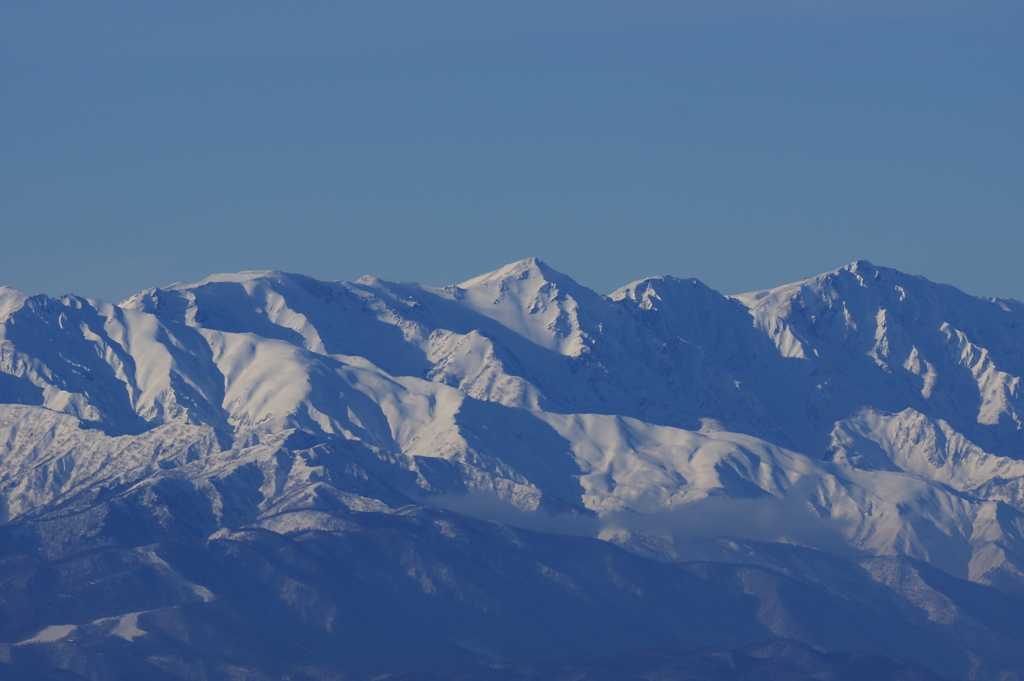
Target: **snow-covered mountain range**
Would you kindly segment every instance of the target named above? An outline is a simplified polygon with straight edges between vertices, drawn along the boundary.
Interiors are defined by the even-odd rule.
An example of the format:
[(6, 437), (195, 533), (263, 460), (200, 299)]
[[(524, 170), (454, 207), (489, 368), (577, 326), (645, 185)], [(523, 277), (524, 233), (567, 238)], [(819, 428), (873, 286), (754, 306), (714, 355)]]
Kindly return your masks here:
[[(656, 276), (601, 296), (532, 258), (453, 286), (435, 288), (365, 277), (355, 282), (325, 282), (283, 272), (245, 272), (144, 291), (117, 305), (75, 296), (48, 298), (0, 288), (0, 607), (0, 659), (11, 671), (48, 665), (98, 680), (143, 672), (153, 678), (228, 678), (231, 670), (289, 669), (288, 674), (372, 674), (384, 669), (626, 650), (646, 645), (744, 644), (782, 636), (837, 650), (863, 649), (912, 659), (952, 678), (996, 678), (1024, 667), (1024, 561), (1024, 303), (976, 296), (863, 261), (787, 286), (728, 298), (694, 280)], [(306, 633), (269, 662), (253, 641), (271, 640), (285, 619)], [(390, 643), (359, 643), (387, 630)], [(195, 641), (204, 630), (219, 648)], [(96, 663), (96, 650), (118, 662)]]

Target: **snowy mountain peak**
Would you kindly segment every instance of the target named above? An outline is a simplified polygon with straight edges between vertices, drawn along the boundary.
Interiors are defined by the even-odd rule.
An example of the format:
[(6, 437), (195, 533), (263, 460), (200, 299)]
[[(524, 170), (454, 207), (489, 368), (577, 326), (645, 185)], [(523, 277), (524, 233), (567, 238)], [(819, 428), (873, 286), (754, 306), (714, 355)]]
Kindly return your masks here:
[(642, 309), (657, 309), (659, 302), (667, 298), (677, 298), (681, 296), (689, 298), (695, 295), (722, 299), (721, 294), (694, 278), (685, 279), (664, 275), (665, 276), (650, 277), (638, 280), (620, 288), (609, 295), (610, 299), (617, 301), (629, 300), (635, 303)]
[[(1024, 595), (1024, 305), (985, 299), (864, 261), (769, 291), (728, 298), (692, 278), (648, 277), (602, 297), (532, 257), (454, 286), (433, 288), (366, 277), (352, 284), (275, 271), (239, 272), (142, 292), (118, 306), (74, 296), (51, 298), (0, 288), (0, 560), (0, 677), (13, 656), (49, 649), (60, 660), (88, 639), (98, 652), (134, 648), (153, 660), (175, 621), (195, 641), (194, 621), (216, 633), (228, 622), (282, 622), (282, 631), (302, 632), (328, 652), (343, 644), (374, 651), (402, 630), (377, 617), (383, 603), (401, 619), (421, 607), (423, 631), (442, 631), (438, 647), (476, 646), (482, 608), (504, 620), (523, 603), (538, 601), (509, 627), (528, 633), (543, 623), (605, 646), (590, 624), (637, 613), (625, 630), (662, 611), (657, 631), (677, 631), (680, 597), (705, 612), (769, 613), (747, 635), (813, 635), (853, 602), (884, 608), (858, 624), (875, 640), (890, 639), (878, 625), (908, 616), (925, 638), (948, 635), (920, 658), (964, 644), (959, 670), (976, 668), (972, 644), (982, 631), (966, 612), (988, 617), (994, 603), (975, 599), (992, 585)], [(855, 577), (864, 587), (819, 607), (793, 589), (802, 582), (835, 595)], [(580, 617), (581, 627), (559, 618), (584, 602), (613, 605), (603, 619)], [(648, 559), (758, 563), (756, 580), (747, 566), (666, 565)], [(973, 580), (955, 607), (932, 587)], [(322, 591), (295, 582), (323, 559)], [(437, 614), (454, 603), (468, 615), (456, 628)], [(544, 536), (470, 518), (534, 526)], [(245, 609), (276, 592), (283, 600), (262, 610)], [(267, 558), (284, 571), (277, 582), (265, 581)], [(718, 628), (699, 613), (692, 636)], [(579, 591), (601, 573), (615, 586)], [(832, 640), (853, 646), (845, 623)], [(217, 611), (235, 593), (245, 607)], [(360, 612), (381, 623), (361, 633)], [(788, 587), (765, 582), (777, 566)], [(1023, 624), (1006, 628), (1018, 646)], [(797, 627), (792, 613), (814, 612)]]
[(546, 263), (535, 257), (530, 257), (509, 264), (487, 273), (476, 276), (458, 285), (461, 288), (467, 289), (485, 285), (492, 282), (502, 282), (508, 280), (535, 278), (545, 278), (550, 274), (556, 278), (565, 276), (549, 267)]
[(218, 273), (207, 276), (199, 282), (191, 284), (183, 283), (175, 284), (164, 288), (175, 290), (189, 289), (213, 283), (242, 283), (258, 279), (279, 278), (293, 276), (288, 273), (277, 270), (245, 270), (235, 273)]
[(607, 298), (579, 284), (570, 277), (555, 270), (537, 258), (527, 258), (461, 283), (458, 288), (464, 291), (460, 301), (462, 305), (496, 321), (534, 343), (562, 354), (577, 355), (583, 352), (586, 344), (581, 333), (581, 322), (578, 312), (581, 305), (591, 308), (599, 308), (608, 304)]
[(516, 274), (525, 270), (538, 269), (541, 264), (545, 264), (539, 258), (532, 256), (515, 262), (508, 263), (489, 272), (478, 275), (462, 283), (464, 287), (472, 286), (475, 282), (503, 279)]
[(15, 289), (3, 285), (0, 289), (0, 322), (6, 320), (13, 312), (22, 307), (29, 296)]
[[(648, 277), (602, 297), (533, 257), (446, 289), (368, 279), (350, 285), (275, 271), (214, 275), (201, 282), (143, 291), (120, 307), (79, 298), (29, 298), (5, 288), (0, 295), (8, 317), (0, 327), (0, 395), (5, 401), (61, 413), (114, 435), (137, 436), (161, 427), (198, 426), (212, 429), (227, 447), (245, 448), (292, 431), (316, 444), (345, 442), (407, 459), (421, 489), (485, 488), (529, 506), (546, 494), (593, 509), (653, 509), (709, 494), (782, 494), (797, 459), (803, 476), (836, 476), (816, 462), (876, 461), (881, 454), (863, 449), (889, 421), (863, 416), (866, 405), (879, 414), (920, 413), (929, 422), (919, 428), (970, 442), (955, 450), (1022, 459), (1024, 400), (1024, 314), (903, 273), (861, 261), (798, 283), (747, 296), (727, 298), (694, 279)], [(975, 490), (998, 477), (947, 471), (945, 479), (969, 479)], [(1003, 480), (985, 498), (1019, 499)], [(755, 475), (740, 447), (769, 462)], [(73, 476), (46, 489), (57, 496), (77, 485)], [(940, 455), (916, 450), (899, 460), (919, 462)], [(683, 461), (704, 447), (708, 468)], [(1013, 468), (972, 453), (995, 471)], [(578, 479), (586, 492), (566, 499)], [(500, 430), (488, 419), (517, 424)]]
[(854, 272), (861, 270), (866, 270), (871, 271), (877, 268), (868, 260), (861, 259), (853, 262), (839, 269), (847, 269)]

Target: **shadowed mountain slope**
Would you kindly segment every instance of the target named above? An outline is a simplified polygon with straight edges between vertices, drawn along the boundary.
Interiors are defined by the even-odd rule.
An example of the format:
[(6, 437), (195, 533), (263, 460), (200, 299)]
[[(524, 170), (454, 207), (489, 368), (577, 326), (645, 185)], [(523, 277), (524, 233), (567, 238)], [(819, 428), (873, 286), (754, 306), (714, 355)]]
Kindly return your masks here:
[(454, 286), (435, 288), (365, 277), (356, 282), (325, 282), (282, 272), (241, 272), (142, 292), (118, 305), (74, 296), (47, 298), (0, 288), (0, 662), (16, 669), (64, 670), (87, 679), (154, 678), (356, 678), (384, 671), (681, 646), (741, 646), (785, 637), (827, 650), (906, 658), (952, 678), (1010, 679), (1024, 664), (1024, 426), (1024, 304), (983, 298), (863, 261), (780, 288), (727, 298), (694, 280), (659, 277), (641, 280), (604, 297), (532, 257)]

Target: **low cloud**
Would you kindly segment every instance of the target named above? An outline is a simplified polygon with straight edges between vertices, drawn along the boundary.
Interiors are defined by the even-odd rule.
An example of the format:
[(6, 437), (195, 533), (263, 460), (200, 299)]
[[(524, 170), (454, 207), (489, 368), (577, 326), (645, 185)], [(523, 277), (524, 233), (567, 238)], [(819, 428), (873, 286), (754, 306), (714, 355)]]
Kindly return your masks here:
[(530, 511), (519, 508), (512, 503), (485, 492), (471, 491), (466, 493), (432, 496), (422, 499), (423, 503), (479, 519), (499, 522), (532, 531), (595, 537), (625, 532), (654, 534), (670, 539), (680, 549), (688, 542), (701, 541), (777, 542), (808, 546), (839, 554), (857, 553), (847, 542), (846, 536), (849, 525), (846, 521), (820, 516), (797, 495), (781, 498), (767, 495), (759, 498), (733, 498), (711, 496), (657, 512), (642, 514), (630, 511), (615, 512), (598, 515), (586, 513), (554, 513), (541, 509)]

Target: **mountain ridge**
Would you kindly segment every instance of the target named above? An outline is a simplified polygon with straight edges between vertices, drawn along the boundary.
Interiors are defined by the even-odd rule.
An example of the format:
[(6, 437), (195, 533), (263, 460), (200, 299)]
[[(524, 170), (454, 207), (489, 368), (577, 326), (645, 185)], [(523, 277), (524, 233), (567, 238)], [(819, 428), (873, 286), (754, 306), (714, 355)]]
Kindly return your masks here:
[[(1024, 595), (1024, 303), (972, 297), (952, 287), (861, 261), (786, 286), (727, 297), (693, 279), (651, 276), (602, 296), (531, 257), (453, 286), (431, 287), (365, 277), (355, 282), (326, 282), (279, 271), (250, 271), (144, 290), (117, 305), (75, 296), (49, 298), (0, 289), (0, 558), (19, 576), (91, 551), (135, 574), (118, 548), (151, 546), (166, 564), (188, 544), (231, 553), (245, 571), (250, 549), (292, 560), (294, 537), (319, 536), (298, 553), (388, 531), (440, 557), (447, 530), (394, 529), (412, 509), (447, 509), (436, 527), (469, 522), (480, 535), (515, 536), (517, 524), (551, 537), (531, 561), (570, 594), (581, 582), (553, 564), (587, 572), (562, 553), (582, 539), (636, 554), (637, 580), (655, 579), (659, 565), (702, 560), (715, 575), (750, 565), (796, 579), (831, 608), (846, 587), (799, 567), (803, 549), (831, 554), (857, 577), (906, 599), (906, 626), (931, 628), (984, 661), (973, 673), (962, 659), (953, 666), (980, 679), (1016, 669), (1012, 616), (987, 627), (943, 594), (927, 601), (881, 566), (921, 564), (982, 589)], [(384, 548), (374, 568), (425, 594), (444, 593), (428, 557), (411, 567)], [(26, 620), (10, 609), (0, 639), (55, 651), (68, 641), (32, 639), (37, 624), (99, 633), (87, 621)], [(178, 578), (144, 561), (144, 578), (179, 585)], [(323, 574), (304, 588), (323, 594), (342, 588)], [(809, 616), (784, 598), (779, 623)], [(875, 652), (923, 660), (925, 644), (906, 655), (875, 642)], [(630, 581), (594, 581), (593, 599)], [(648, 607), (637, 590), (622, 603), (636, 613)], [(89, 633), (81, 645), (103, 647), (113, 634)], [(879, 593), (864, 585), (863, 607), (880, 608)], [(510, 596), (493, 586), (479, 586), (495, 604)], [(208, 576), (189, 582), (221, 599)], [(976, 629), (1003, 641), (979, 649)], [(374, 597), (390, 603), (392, 587), (377, 585)], [(551, 653), (583, 651), (581, 640)], [(782, 624), (764, 634), (788, 636)]]

